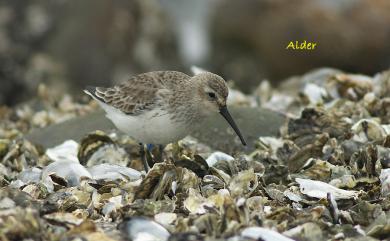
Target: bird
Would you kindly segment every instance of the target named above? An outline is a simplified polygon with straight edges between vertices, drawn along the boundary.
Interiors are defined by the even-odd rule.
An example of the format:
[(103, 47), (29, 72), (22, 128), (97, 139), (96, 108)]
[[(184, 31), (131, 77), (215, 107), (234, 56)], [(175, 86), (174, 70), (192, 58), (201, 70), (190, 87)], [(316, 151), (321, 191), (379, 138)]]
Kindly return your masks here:
[(176, 142), (188, 135), (190, 131), (200, 125), (204, 118), (213, 113), (219, 112), (230, 125), (240, 139), (243, 145), (247, 144), (239, 129), (229, 112), (226, 104), (229, 91), (225, 80), (218, 75), (207, 71), (190, 76), (184, 73), (176, 71), (154, 71), (136, 75), (121, 83), (112, 87), (101, 87), (87, 86), (83, 91), (96, 100), (101, 107), (106, 113), (106, 117), (111, 121), (117, 129), (126, 134), (138, 142), (140, 146), (140, 152), (141, 158), (145, 171), (148, 172), (149, 166), (145, 157), (145, 144), (159, 145), (161, 152), (164, 145)]

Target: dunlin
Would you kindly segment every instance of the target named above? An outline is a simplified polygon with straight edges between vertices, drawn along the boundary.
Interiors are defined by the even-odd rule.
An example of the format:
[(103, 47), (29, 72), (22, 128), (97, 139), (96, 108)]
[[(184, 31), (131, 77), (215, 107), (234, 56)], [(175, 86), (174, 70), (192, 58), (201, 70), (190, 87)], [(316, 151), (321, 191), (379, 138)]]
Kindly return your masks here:
[(172, 71), (156, 71), (141, 74), (133, 77), (121, 84), (110, 88), (96, 87), (87, 87), (84, 91), (98, 102), (105, 111), (107, 116), (119, 130), (123, 132), (139, 142), (142, 161), (147, 172), (148, 170), (148, 165), (145, 158), (144, 144), (155, 144), (160, 146), (177, 141), (183, 138), (208, 115), (214, 112), (219, 112), (226, 120), (234, 130), (240, 139), (243, 145), (247, 145), (245, 141), (233, 119), (229, 113), (226, 105), (226, 101), (228, 96), (228, 88), (224, 79), (217, 75), (209, 72), (200, 73), (192, 77), (180, 72)]

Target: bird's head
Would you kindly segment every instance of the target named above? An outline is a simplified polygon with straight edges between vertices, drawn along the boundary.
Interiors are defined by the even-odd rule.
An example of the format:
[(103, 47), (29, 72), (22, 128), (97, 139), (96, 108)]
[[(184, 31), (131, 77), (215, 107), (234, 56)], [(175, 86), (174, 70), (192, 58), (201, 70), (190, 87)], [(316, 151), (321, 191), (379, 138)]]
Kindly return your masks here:
[(192, 81), (193, 85), (196, 89), (194, 89), (196, 95), (198, 100), (201, 107), (205, 113), (219, 112), (222, 107), (226, 106), (226, 102), (228, 95), (228, 88), (224, 79), (218, 75), (208, 72), (203, 72), (192, 77)]
[(192, 77), (191, 82), (193, 83), (195, 94), (197, 95), (197, 99), (199, 107), (204, 114), (207, 114), (215, 112), (219, 112), (227, 121), (234, 130), (239, 137), (243, 145), (246, 145), (246, 143), (233, 119), (228, 111), (226, 103), (229, 92), (228, 87), (225, 80), (221, 77), (215, 74), (208, 72), (202, 72)]

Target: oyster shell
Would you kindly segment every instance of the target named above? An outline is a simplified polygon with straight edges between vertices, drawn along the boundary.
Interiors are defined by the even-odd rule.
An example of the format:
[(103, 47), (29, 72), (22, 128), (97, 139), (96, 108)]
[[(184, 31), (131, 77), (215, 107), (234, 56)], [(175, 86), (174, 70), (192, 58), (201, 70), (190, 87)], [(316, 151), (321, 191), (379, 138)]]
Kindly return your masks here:
[(119, 226), (119, 227), (125, 235), (127, 239), (135, 241), (149, 240), (158, 241), (165, 241), (169, 239), (170, 234), (164, 227), (157, 223), (148, 219), (141, 217), (133, 217), (123, 221)]
[(66, 186), (78, 186), (82, 178), (92, 178), (91, 174), (83, 166), (76, 162), (72, 161), (57, 161), (50, 164), (42, 170), (42, 180), (46, 185), (50, 186), (54, 182), (58, 183), (58, 179), (54, 180), (53, 173), (57, 177), (62, 178), (65, 182), (59, 183)]
[(382, 169), (381, 171), (380, 178), (379, 176), (381, 183), (381, 192), (383, 196), (388, 196), (390, 193), (390, 170), (389, 168), (387, 169)]
[(351, 191), (340, 189), (323, 182), (306, 179), (296, 178), (296, 183), (297, 181), (300, 187), (300, 190), (302, 193), (311, 197), (317, 198), (322, 199), (320, 198), (325, 198), (327, 197), (327, 193), (331, 193), (334, 197), (336, 200), (341, 199), (356, 199), (360, 193), (356, 191)]
[(44, 215), (44, 218), (49, 221), (50, 221), (67, 225), (80, 225), (83, 221), (83, 219), (78, 218), (73, 215), (74, 214), (69, 213), (57, 212), (58, 213), (53, 213)]
[(232, 197), (248, 197), (255, 191), (258, 186), (258, 180), (257, 176), (252, 169), (244, 171), (243, 171), (239, 173), (235, 176), (233, 178), (230, 182), (228, 187), (231, 193)]
[(215, 165), (218, 161), (233, 161), (234, 159), (233, 157), (225, 153), (221, 152), (213, 152), (206, 160), (206, 161), (209, 167), (211, 167)]
[(102, 180), (100, 179), (108, 180), (128, 180), (133, 181), (137, 180), (141, 178), (141, 173), (138, 171), (131, 168), (126, 167), (113, 164), (106, 163), (102, 163), (88, 168), (88, 170), (93, 180)]
[(250, 227), (245, 229), (241, 232), (241, 236), (245, 238), (250, 238), (255, 240), (259, 240), (259, 239), (267, 241), (272, 241), (276, 240), (285, 241), (293, 241), (293, 239), (291, 239), (275, 231), (272, 231), (272, 230), (260, 227)]
[(48, 239), (50, 235), (45, 232), (45, 223), (39, 218), (39, 214), (37, 210), (30, 208), (25, 208), (18, 207), (2, 210), (0, 210), (0, 217), (2, 236), (6, 239), (14, 239), (18, 240), (27, 239), (33, 239), (37, 240), (42, 239)]
[(128, 153), (115, 142), (107, 135), (101, 131), (97, 131), (90, 133), (83, 138), (80, 143), (80, 147), (78, 150), (77, 156), (81, 164), (87, 167), (90, 167), (104, 163), (108, 163), (117, 165), (122, 166), (127, 166), (130, 162)]
[(175, 213), (161, 212), (163, 213), (159, 213), (154, 216), (156, 222), (157, 222), (163, 225), (168, 225), (173, 223), (177, 218), (177, 214)]
[(79, 161), (77, 157), (77, 153), (79, 146), (79, 145), (76, 141), (72, 140), (68, 140), (63, 143), (57, 146), (46, 150), (46, 154), (51, 160), (56, 161), (70, 161), (77, 162), (78, 164)]

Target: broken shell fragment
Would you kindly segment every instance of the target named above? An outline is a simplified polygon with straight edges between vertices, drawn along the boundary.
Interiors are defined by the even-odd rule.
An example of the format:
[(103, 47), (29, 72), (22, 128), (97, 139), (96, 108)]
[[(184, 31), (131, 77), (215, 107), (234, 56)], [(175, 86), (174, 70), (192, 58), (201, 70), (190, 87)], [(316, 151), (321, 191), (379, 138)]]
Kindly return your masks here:
[(42, 181), (46, 183), (48, 182), (52, 182), (53, 181), (51, 175), (55, 174), (57, 176), (61, 178), (66, 181), (66, 185), (69, 186), (78, 186), (80, 183), (81, 178), (92, 178), (91, 174), (88, 171), (88, 170), (77, 162), (71, 161), (55, 161), (43, 169), (42, 176)]
[(232, 197), (249, 197), (256, 189), (258, 185), (257, 175), (254, 173), (253, 168), (249, 170), (243, 171), (239, 173), (235, 176), (233, 178), (230, 182), (229, 185), (229, 189), (231, 193)]
[(43, 231), (46, 230), (44, 220), (40, 219), (39, 215), (38, 210), (28, 207), (28, 208), (15, 207), (15, 208), (0, 210), (0, 216), (2, 235), (4, 237), (9, 237), (4, 240), (11, 240), (10, 237), (17, 238), (14, 240), (27, 239), (38, 240), (47, 239), (49, 235)]
[(331, 193), (334, 197), (336, 200), (343, 199), (356, 199), (360, 193), (356, 191), (350, 191), (337, 188), (324, 182), (307, 179), (295, 178), (296, 182), (298, 183), (300, 187), (300, 191), (304, 194), (308, 196), (320, 199), (323, 198), (327, 198), (327, 193)]
[(56, 161), (68, 161), (79, 162), (77, 156), (77, 155), (79, 144), (73, 140), (68, 140), (63, 143), (57, 146), (46, 150), (46, 154), (51, 160)]
[(113, 216), (111, 215), (117, 211), (117, 210), (123, 206), (122, 201), (123, 198), (122, 195), (120, 195), (113, 197), (109, 198), (107, 203), (102, 207), (102, 214), (106, 217)]
[(355, 134), (354, 139), (355, 141), (363, 143), (369, 141), (382, 140), (386, 135), (387, 134), (385, 129), (378, 122), (378, 120), (372, 119), (362, 119), (357, 122), (351, 127), (352, 132)]
[(101, 131), (97, 131), (90, 133), (83, 138), (80, 143), (80, 147), (78, 150), (77, 156), (81, 164), (87, 167), (98, 165), (104, 163), (117, 164), (115, 165), (126, 166), (130, 162), (128, 153), (122, 148), (117, 145), (108, 135)]
[(33, 183), (37, 183), (40, 181), (42, 173), (42, 170), (38, 168), (34, 167), (29, 169), (28, 169), (21, 172), (18, 176), (18, 180), (22, 181), (25, 184)]
[(283, 235), (290, 237), (295, 240), (323, 240), (323, 236), (324, 236), (323, 232), (321, 228), (317, 223), (312, 222), (308, 222), (301, 225), (295, 227), (284, 232), (283, 231)]
[(327, 193), (327, 200), (329, 204), (330, 212), (334, 223), (339, 223), (339, 217), (340, 209), (339, 211), (337, 203), (332, 193), (328, 192), (330, 193)]
[(88, 170), (91, 175), (92, 179), (97, 180), (101, 180), (101, 179), (114, 181), (115, 180), (128, 180), (132, 181), (137, 180), (141, 178), (141, 173), (138, 171), (131, 168), (126, 167), (113, 164), (106, 163), (102, 163), (88, 168)]
[(196, 173), (197, 176), (202, 177), (208, 174), (209, 167), (205, 160), (201, 157), (199, 155), (195, 155), (194, 158), (194, 160), (184, 159), (180, 159), (182, 160), (175, 161), (175, 166), (179, 167), (183, 167), (187, 169), (192, 171), (192, 172)]
[(379, 176), (381, 183), (381, 192), (383, 196), (388, 196), (390, 193), (390, 168), (386, 169), (382, 169), (381, 171), (380, 178)]
[(211, 167), (215, 165), (218, 161), (233, 161), (234, 159), (233, 157), (225, 153), (221, 152), (213, 152), (206, 160), (206, 161), (209, 167)]
[(175, 222), (177, 218), (177, 214), (175, 213), (174, 213), (163, 212), (159, 213), (154, 216), (154, 220), (165, 227), (167, 227)]
[(132, 217), (122, 222), (118, 227), (125, 235), (127, 239), (134, 241), (141, 241), (145, 240), (156, 241), (165, 241), (169, 239), (170, 234), (164, 227), (157, 223), (153, 221), (146, 218), (140, 217)]
[(55, 212), (57, 213), (52, 213), (44, 215), (44, 218), (48, 220), (53, 222), (60, 223), (67, 225), (69, 224), (74, 225), (80, 225), (83, 221), (83, 219), (78, 218), (74, 216), (74, 215), (70, 213), (60, 212)]
[(279, 241), (295, 241), (275, 231), (268, 229), (260, 227), (250, 227), (245, 229), (241, 232), (241, 236), (244, 238), (250, 238), (254, 240), (274, 241), (278, 240)]
[(190, 188), (189, 191), (188, 196), (184, 202), (183, 203), (184, 207), (191, 213), (196, 214), (202, 214), (206, 213), (208, 208), (212, 208), (214, 205), (212, 202), (203, 197), (202, 196), (197, 190)]

